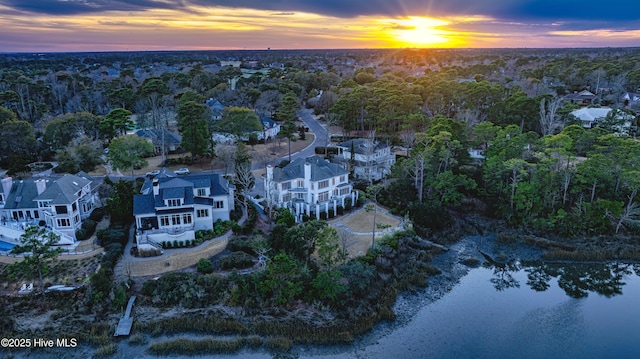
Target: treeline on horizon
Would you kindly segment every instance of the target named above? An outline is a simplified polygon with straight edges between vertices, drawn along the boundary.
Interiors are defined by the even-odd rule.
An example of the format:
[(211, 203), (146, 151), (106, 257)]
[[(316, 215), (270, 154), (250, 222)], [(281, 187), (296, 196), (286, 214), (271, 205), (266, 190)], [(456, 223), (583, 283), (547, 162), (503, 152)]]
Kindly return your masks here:
[[(640, 155), (635, 137), (638, 105), (621, 100), (624, 93), (640, 88), (640, 50), (635, 48), (603, 49), (308, 50), (100, 53), (39, 54), (0, 55), (0, 146), (0, 166), (17, 172), (33, 160), (53, 160), (64, 154), (81, 161), (80, 146), (103, 148), (111, 140), (99, 126), (111, 111), (122, 108), (135, 114), (138, 127), (167, 127), (176, 129), (181, 96), (203, 99), (215, 98), (228, 107), (243, 107), (277, 120), (284, 96), (290, 93), (329, 123), (341, 127), (345, 136), (367, 136), (409, 149), (407, 157), (399, 161), (392, 176), (398, 179), (381, 194), (381, 201), (398, 214), (408, 213), (423, 234), (446, 226), (455, 214), (477, 211), (505, 220), (511, 225), (565, 237), (618, 233), (634, 233), (640, 211), (637, 207), (637, 171)], [(570, 113), (579, 106), (563, 100), (564, 95), (586, 89), (597, 95), (592, 106), (606, 106), (614, 109), (607, 118), (586, 130)], [(241, 60), (241, 68), (220, 67), (220, 60)], [(256, 72), (243, 78), (241, 69), (256, 70), (269, 67), (269, 73)], [(468, 149), (477, 149), (486, 159), (471, 159)], [(213, 128), (214, 124), (206, 111), (201, 119)], [(629, 128), (619, 121), (626, 116), (633, 118)], [(231, 79), (238, 79), (235, 91), (230, 87)]]

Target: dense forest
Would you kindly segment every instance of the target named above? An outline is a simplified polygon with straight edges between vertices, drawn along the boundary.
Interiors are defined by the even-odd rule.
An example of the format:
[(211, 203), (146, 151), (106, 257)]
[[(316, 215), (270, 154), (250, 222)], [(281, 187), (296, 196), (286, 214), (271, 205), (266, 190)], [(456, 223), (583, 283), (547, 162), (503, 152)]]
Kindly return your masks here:
[[(0, 166), (17, 174), (34, 160), (58, 160), (64, 170), (90, 170), (100, 164), (101, 150), (116, 136), (135, 126), (202, 132), (199, 137), (206, 142), (216, 125), (203, 102), (213, 97), (225, 106), (226, 125), (237, 120), (240, 107), (281, 121), (283, 103), (292, 97), (312, 108), (331, 125), (340, 126), (345, 136), (369, 136), (407, 149), (408, 156), (397, 164), (394, 174), (399, 179), (383, 192), (380, 200), (398, 213), (409, 213), (417, 227), (426, 231), (446, 225), (449, 212), (440, 208), (466, 212), (478, 210), (516, 226), (564, 236), (590, 235), (633, 231), (638, 212), (636, 203), (638, 147), (635, 137), (637, 120), (623, 127), (617, 114), (624, 113), (635, 118), (640, 102), (624, 100), (622, 95), (640, 88), (639, 49), (624, 49), (348, 50), (29, 54), (6, 54), (0, 57), (0, 147)], [(581, 106), (564, 99), (565, 95), (588, 89), (596, 96), (590, 107), (611, 107), (614, 111), (587, 129), (570, 113)], [(215, 156), (206, 143), (183, 144), (203, 155)], [(471, 158), (469, 149), (477, 149), (485, 158)], [(241, 67), (222, 66), (227, 61), (237, 61)], [(132, 113), (135, 124), (122, 119)]]

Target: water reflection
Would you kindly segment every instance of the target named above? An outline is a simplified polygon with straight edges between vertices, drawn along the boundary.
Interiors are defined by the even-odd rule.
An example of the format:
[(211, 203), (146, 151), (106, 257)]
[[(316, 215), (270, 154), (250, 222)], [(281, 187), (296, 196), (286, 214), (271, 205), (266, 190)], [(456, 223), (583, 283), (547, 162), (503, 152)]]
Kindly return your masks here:
[(501, 291), (511, 288), (519, 288), (520, 284), (513, 274), (523, 270), (527, 273), (527, 285), (535, 291), (542, 292), (548, 289), (553, 278), (557, 279), (558, 286), (571, 298), (585, 298), (591, 293), (596, 293), (608, 297), (620, 295), (625, 284), (625, 277), (635, 274), (640, 276), (640, 264), (610, 263), (595, 263), (587, 264), (565, 263), (521, 262), (514, 260), (503, 263), (498, 262), (485, 256), (488, 260), (483, 263), (483, 267), (493, 270), (493, 275), (490, 281), (496, 290)]

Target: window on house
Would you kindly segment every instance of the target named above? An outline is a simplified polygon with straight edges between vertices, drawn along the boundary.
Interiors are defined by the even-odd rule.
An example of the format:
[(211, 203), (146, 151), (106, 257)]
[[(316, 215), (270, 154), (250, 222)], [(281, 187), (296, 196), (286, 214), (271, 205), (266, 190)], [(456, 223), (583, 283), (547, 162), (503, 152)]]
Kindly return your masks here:
[(343, 188), (341, 189), (340, 190), (340, 195), (346, 195), (350, 193), (350, 189), (348, 188)]
[(181, 205), (181, 199), (168, 199), (167, 201), (167, 205), (170, 207), (176, 207)]
[(161, 226), (168, 226), (170, 225), (169, 218), (168, 216), (161, 216), (160, 218), (160, 222)]
[(287, 193), (283, 195), (283, 201), (286, 202), (291, 200), (291, 194), (289, 193)]
[(67, 218), (60, 218), (62, 219), (57, 219), (57, 226), (60, 227), (70, 227), (70, 220)]
[(332, 185), (335, 185), (336, 183), (336, 179), (334, 178), (336, 177), (332, 178)]
[(50, 201), (39, 201), (38, 204), (40, 208), (45, 208), (50, 206)]
[(297, 187), (300, 188), (304, 188), (304, 180), (297, 180)]
[(347, 177), (343, 175), (343, 176), (340, 177), (340, 183), (345, 182), (346, 178)]
[(75, 201), (72, 205), (72, 210), (73, 212), (77, 211), (77, 205)]
[(202, 197), (206, 196), (206, 188), (198, 188), (197, 191), (197, 196)]
[(214, 204), (214, 208), (219, 209), (225, 208), (224, 207), (224, 202), (222, 201), (215, 201)]
[(76, 214), (74, 218), (74, 223), (78, 223), (80, 222), (80, 218), (79, 215)]
[(34, 210), (33, 213), (35, 219), (38, 219), (39, 217), (39, 212), (38, 210)]
[(323, 180), (325, 181), (320, 181), (318, 184), (318, 189), (320, 189), (327, 188), (329, 185), (329, 181), (327, 180)]
[(208, 209), (198, 209), (197, 212), (197, 217), (200, 218), (207, 217), (209, 216), (209, 212)]
[(192, 214), (190, 213), (186, 213), (188, 214), (183, 214), (183, 219), (182, 217), (183, 224), (191, 224), (192, 222)]
[(318, 201), (321, 202), (327, 201), (329, 197), (329, 192), (327, 191), (328, 192), (323, 192), (318, 195)]
[(67, 206), (55, 206), (55, 210), (57, 214), (64, 214), (68, 213), (68, 211)]
[(289, 190), (291, 187), (291, 182), (289, 181), (285, 182), (283, 182), (281, 186), (282, 186), (282, 190)]
[(181, 223), (181, 216), (178, 214), (176, 214), (171, 216), (171, 224), (174, 225), (180, 225)]

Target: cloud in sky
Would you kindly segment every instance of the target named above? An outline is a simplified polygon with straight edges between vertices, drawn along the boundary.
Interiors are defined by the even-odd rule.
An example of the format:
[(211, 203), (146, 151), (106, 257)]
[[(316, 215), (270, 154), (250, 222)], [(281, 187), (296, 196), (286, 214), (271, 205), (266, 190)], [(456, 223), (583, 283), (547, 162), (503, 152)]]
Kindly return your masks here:
[(0, 0), (0, 4), (13, 9), (44, 14), (59, 15), (66, 14), (70, 15), (108, 11), (133, 11), (157, 9), (189, 10), (192, 6), (211, 7), (244, 8), (288, 12), (298, 11), (342, 18), (348, 18), (360, 16), (448, 16), (481, 15), (499, 19), (528, 21), (561, 19), (566, 20), (591, 20), (615, 23), (640, 20), (640, 2), (625, 0), (610, 0), (605, 3), (591, 0), (473, 0), (338, 0), (242, 0), (109, 0)]
[(640, 1), (610, 0), (605, 3), (589, 0), (290, 0), (0, 0), (0, 51), (84, 51), (132, 49), (285, 48), (322, 48), (411, 46), (394, 39), (390, 32), (411, 31), (416, 27), (403, 21), (414, 16), (440, 20), (433, 27), (403, 38), (429, 36), (429, 31), (445, 41), (435, 46), (502, 47), (628, 46), (640, 46), (637, 35), (640, 28)]

